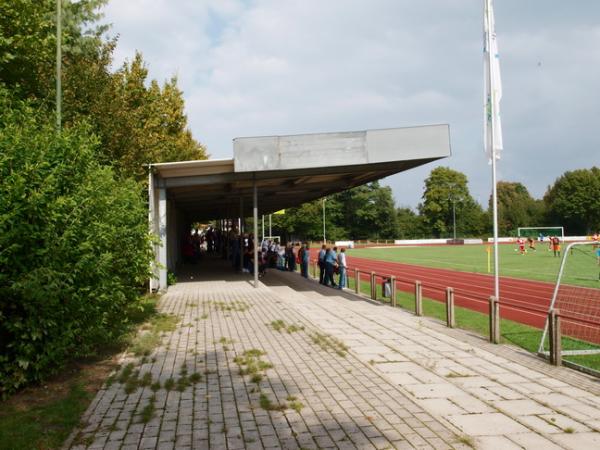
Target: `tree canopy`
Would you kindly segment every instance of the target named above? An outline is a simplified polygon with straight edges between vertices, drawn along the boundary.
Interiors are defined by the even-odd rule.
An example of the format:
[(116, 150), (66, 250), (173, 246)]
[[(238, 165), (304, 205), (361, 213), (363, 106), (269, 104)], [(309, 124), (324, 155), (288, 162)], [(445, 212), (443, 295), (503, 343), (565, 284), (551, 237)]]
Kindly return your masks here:
[(600, 229), (600, 168), (594, 166), (590, 169), (583, 169), (564, 172), (547, 191), (544, 197), (544, 202), (548, 210), (549, 219), (560, 225), (565, 226), (568, 233), (573, 234), (590, 234)]
[(4, 397), (27, 383), (40, 380), (56, 371), (70, 357), (91, 354), (97, 345), (116, 339), (126, 327), (124, 312), (137, 308), (142, 290), (149, 277), (152, 253), (143, 183), (147, 180), (145, 163), (206, 158), (206, 151), (192, 136), (188, 128), (182, 93), (175, 77), (162, 83), (148, 79), (148, 71), (140, 53), (113, 72), (111, 66), (116, 42), (104, 38), (105, 26), (99, 25), (100, 9), (107, 0), (82, 0), (76, 3), (63, 1), (62, 31), (63, 53), (63, 126), (59, 133), (55, 126), (55, 0), (0, 0), (0, 171), (0, 397)]
[(425, 188), (423, 196), (423, 201), (419, 206), (419, 211), (423, 219), (424, 225), (434, 237), (448, 237), (452, 235), (453, 229), (453, 208), (455, 209), (456, 219), (457, 236), (478, 235), (483, 232), (483, 212), (480, 205), (473, 199), (469, 192), (467, 178), (464, 174), (446, 167), (439, 167), (432, 170), (429, 176), (425, 181)]
[[(498, 226), (499, 234), (503, 236), (516, 234), (517, 227), (538, 226), (544, 222), (543, 213), (543, 206), (540, 201), (532, 198), (527, 189), (522, 183), (503, 181), (499, 181), (497, 185), (498, 209)], [(492, 200), (490, 195), (489, 207), (491, 211)]]
[[(83, 121), (89, 123), (101, 141), (98, 150), (101, 161), (114, 167), (121, 176), (145, 180), (146, 172), (144, 165), (149, 163), (195, 159), (206, 159), (207, 153), (203, 146), (196, 141), (189, 130), (185, 113), (183, 96), (175, 77), (160, 84), (157, 80), (148, 80), (148, 71), (140, 52), (134, 55), (131, 60), (115, 71), (111, 70), (113, 52), (117, 43), (103, 38), (108, 26), (98, 24), (105, 0), (82, 0), (77, 3), (65, 2), (62, 16), (63, 68), (63, 124), (68, 127)], [(53, 111), (55, 99), (55, 0), (0, 0), (0, 9), (4, 12), (0, 17), (0, 82), (7, 86), (14, 94), (23, 99), (31, 99)]]

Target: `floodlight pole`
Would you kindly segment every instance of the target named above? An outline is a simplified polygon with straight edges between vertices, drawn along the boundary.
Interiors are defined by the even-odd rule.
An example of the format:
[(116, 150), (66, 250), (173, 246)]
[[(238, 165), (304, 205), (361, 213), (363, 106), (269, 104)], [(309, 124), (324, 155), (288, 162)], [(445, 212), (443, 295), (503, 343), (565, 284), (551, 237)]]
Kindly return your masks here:
[(56, 126), (59, 133), (61, 128), (62, 100), (62, 88), (61, 84), (62, 72), (62, 20), (62, 0), (56, 0), (56, 73)]
[(323, 244), (327, 245), (326, 244), (326, 213), (325, 206), (326, 198), (323, 198), (323, 203), (322, 201), (323, 207)]
[(456, 243), (456, 213), (455, 206), (456, 202), (454, 198), (452, 199), (453, 211), (453, 242)]

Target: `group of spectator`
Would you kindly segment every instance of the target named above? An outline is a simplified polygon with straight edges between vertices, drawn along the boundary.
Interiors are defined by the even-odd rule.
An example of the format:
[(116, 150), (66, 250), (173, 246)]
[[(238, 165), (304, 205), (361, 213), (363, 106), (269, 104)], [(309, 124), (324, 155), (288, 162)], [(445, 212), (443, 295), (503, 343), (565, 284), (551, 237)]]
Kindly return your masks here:
[[(201, 258), (203, 253), (219, 253), (230, 259), (233, 268), (239, 272), (254, 273), (254, 248), (255, 242), (253, 234), (236, 234), (232, 232), (228, 235), (215, 228), (210, 227), (202, 231), (197, 230), (185, 237), (182, 247), (183, 260), (188, 263), (195, 263)], [(278, 239), (263, 239), (258, 250), (258, 273), (260, 278), (266, 275), (268, 268), (294, 272), (299, 264), (301, 276), (308, 279), (308, 269), (311, 255), (308, 243), (290, 242), (284, 245), (280, 243)], [(329, 248), (324, 244), (318, 254), (319, 282), (324, 285), (340, 289), (347, 287), (347, 268), (345, 248), (341, 248), (339, 252), (337, 247)]]
[[(319, 282), (324, 285), (333, 287), (338, 289), (342, 289), (347, 286), (347, 266), (345, 248), (342, 248), (338, 254), (338, 247), (329, 248), (324, 243), (318, 255), (319, 277)], [(336, 285), (334, 277), (336, 273), (338, 276), (338, 281)]]
[(276, 268), (280, 270), (292, 271), (296, 271), (296, 265), (300, 263), (299, 257), (302, 248), (308, 247), (307, 243), (302, 245), (298, 242), (291, 242), (284, 245), (280, 244), (278, 239), (263, 240), (261, 247), (261, 252), (263, 256), (265, 267), (272, 268)]
[(222, 253), (224, 249), (225, 243), (224, 237), (220, 230), (209, 226), (206, 230), (201, 230), (196, 229), (190, 234), (185, 236), (181, 249), (184, 262), (193, 264), (199, 261), (204, 253)]

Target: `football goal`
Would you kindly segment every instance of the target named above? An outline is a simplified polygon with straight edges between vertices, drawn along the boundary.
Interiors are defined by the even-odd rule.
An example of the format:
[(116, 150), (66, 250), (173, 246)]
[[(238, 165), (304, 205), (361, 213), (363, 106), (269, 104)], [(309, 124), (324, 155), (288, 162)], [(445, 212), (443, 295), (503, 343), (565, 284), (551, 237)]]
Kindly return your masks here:
[[(598, 253), (600, 248), (597, 242), (576, 242), (569, 244), (563, 252), (559, 271), (548, 312), (557, 311), (560, 318), (561, 338), (561, 354), (565, 356), (567, 360), (571, 359), (575, 364), (585, 366), (585, 355), (600, 354), (600, 257)], [(547, 317), (545, 326), (539, 346), (538, 352), (543, 355), (549, 355), (549, 321)]]
[(523, 237), (527, 238), (530, 237), (538, 239), (539, 237), (543, 237), (546, 241), (550, 236), (555, 236), (559, 237), (564, 242), (564, 227), (560, 226), (558, 227), (519, 227), (517, 230), (517, 234), (519, 237)]

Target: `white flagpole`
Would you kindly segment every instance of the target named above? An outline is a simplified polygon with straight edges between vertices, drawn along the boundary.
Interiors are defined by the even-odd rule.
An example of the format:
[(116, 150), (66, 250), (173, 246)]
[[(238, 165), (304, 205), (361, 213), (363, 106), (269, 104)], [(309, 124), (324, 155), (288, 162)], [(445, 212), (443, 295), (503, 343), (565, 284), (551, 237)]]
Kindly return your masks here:
[(493, 248), (494, 270), (494, 296), (499, 301), (499, 267), (498, 244), (498, 221), (497, 198), (497, 187), (496, 164), (497, 157), (495, 145), (496, 145), (495, 135), (496, 119), (498, 112), (496, 109), (496, 103), (494, 97), (494, 87), (493, 67), (495, 55), (493, 54), (492, 42), (493, 24), (491, 15), (492, 13), (491, 0), (485, 0), (485, 17), (487, 25), (486, 41), (486, 45), (488, 61), (488, 101), (490, 110), (488, 114), (491, 116), (489, 133), (489, 139), (492, 168), (492, 198), (493, 220)]

